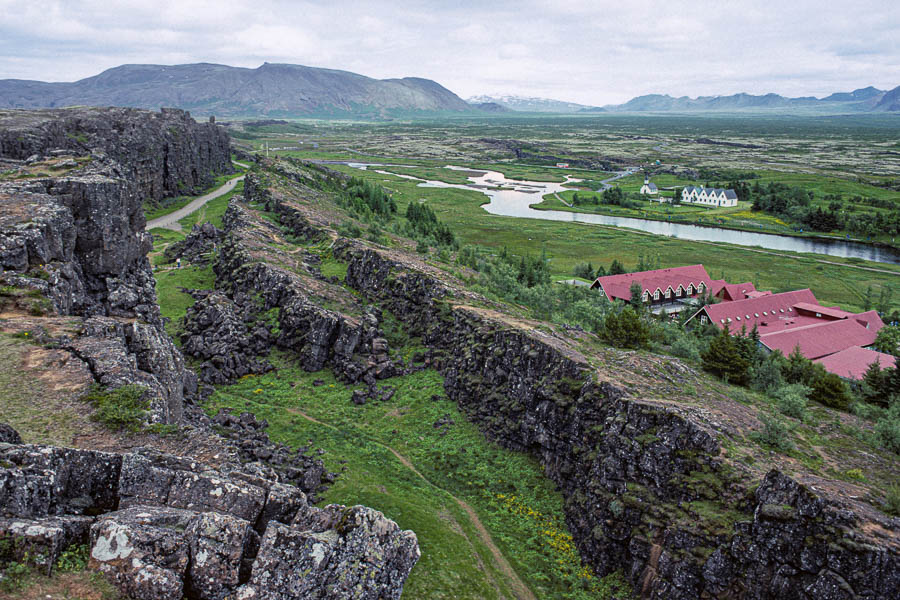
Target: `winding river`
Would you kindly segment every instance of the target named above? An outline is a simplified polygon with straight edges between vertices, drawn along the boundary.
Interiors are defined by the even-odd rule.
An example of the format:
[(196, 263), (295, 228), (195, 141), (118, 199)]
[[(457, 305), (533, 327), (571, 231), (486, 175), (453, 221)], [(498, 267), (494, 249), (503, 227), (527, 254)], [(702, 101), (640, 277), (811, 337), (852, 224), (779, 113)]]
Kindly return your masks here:
[[(418, 178), (410, 175), (391, 173), (377, 167), (402, 166), (396, 165), (348, 162), (343, 164), (363, 170), (370, 169), (381, 174), (419, 181), (419, 187), (432, 187), (471, 190), (485, 194), (490, 201), (482, 207), (488, 212), (495, 215), (625, 227), (650, 233), (688, 240), (727, 243), (745, 246), (759, 247), (770, 250), (820, 254), (846, 258), (857, 258), (880, 263), (900, 264), (900, 251), (852, 241), (818, 239), (770, 234), (617, 216), (534, 209), (529, 205), (539, 203), (544, 195), (570, 190), (560, 183), (508, 180), (502, 173), (452, 166), (445, 168), (478, 174), (468, 176), (469, 184), (454, 184)], [(568, 176), (565, 183), (579, 181)]]

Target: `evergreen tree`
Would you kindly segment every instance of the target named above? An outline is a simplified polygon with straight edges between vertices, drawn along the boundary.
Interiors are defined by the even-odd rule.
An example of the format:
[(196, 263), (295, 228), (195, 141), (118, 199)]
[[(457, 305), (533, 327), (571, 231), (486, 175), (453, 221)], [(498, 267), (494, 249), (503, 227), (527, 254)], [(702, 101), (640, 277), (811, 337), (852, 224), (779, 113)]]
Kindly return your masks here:
[(811, 388), (810, 399), (830, 407), (845, 410), (848, 408), (852, 399), (848, 388), (846, 384), (838, 375), (826, 371), (821, 366), (815, 365), (819, 367), (813, 379)]
[(705, 369), (731, 383), (746, 385), (749, 379), (750, 362), (744, 357), (734, 337), (730, 335), (726, 327), (710, 343), (706, 351), (700, 353)]
[(623, 265), (617, 260), (619, 259), (614, 259), (611, 264), (609, 270), (608, 275), (616, 275), (623, 274), (627, 273), (627, 272)]
[(630, 297), (629, 304), (637, 310), (643, 310), (644, 305), (642, 295), (643, 297), (643, 291), (639, 282), (633, 281), (630, 287)]
[(647, 348), (649, 344), (649, 327), (634, 310), (631, 306), (626, 306), (619, 314), (614, 310), (610, 311), (604, 320), (603, 337), (611, 344), (619, 347), (637, 349)]

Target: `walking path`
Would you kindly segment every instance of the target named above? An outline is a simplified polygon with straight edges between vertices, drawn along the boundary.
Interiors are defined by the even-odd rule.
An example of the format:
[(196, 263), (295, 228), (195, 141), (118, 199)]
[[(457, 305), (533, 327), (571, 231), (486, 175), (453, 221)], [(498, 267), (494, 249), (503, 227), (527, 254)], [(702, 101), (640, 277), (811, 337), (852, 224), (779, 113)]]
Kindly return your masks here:
[[(179, 221), (189, 215), (198, 210), (208, 202), (232, 191), (239, 181), (243, 181), (246, 176), (242, 175), (228, 181), (220, 187), (205, 195), (198, 197), (185, 206), (177, 210), (147, 222), (145, 229), (148, 231), (155, 228), (162, 228), (176, 231), (180, 231), (181, 227)], [(235, 161), (234, 164), (244, 168), (249, 168), (249, 166)]]
[[(482, 542), (490, 551), (499, 569), (506, 577), (509, 584), (512, 588), (517, 600), (538, 600), (529, 587), (520, 579), (497, 546), (471, 505), (430, 481), (422, 473), (417, 470), (410, 460), (386, 444), (371, 440), (391, 452), (398, 460), (403, 465), (426, 483), (451, 497), (466, 513), (476, 529)], [(333, 425), (323, 422), (308, 415), (296, 408), (291, 408), (287, 410), (311, 422), (338, 431), (342, 431)]]

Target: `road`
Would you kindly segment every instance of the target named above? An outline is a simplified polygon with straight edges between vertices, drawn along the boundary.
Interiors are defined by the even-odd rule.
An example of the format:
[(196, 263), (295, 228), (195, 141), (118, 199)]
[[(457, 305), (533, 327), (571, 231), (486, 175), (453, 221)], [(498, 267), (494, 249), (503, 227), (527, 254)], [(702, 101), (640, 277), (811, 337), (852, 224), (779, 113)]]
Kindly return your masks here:
[(600, 190), (596, 190), (601, 192), (611, 188), (612, 186), (610, 182), (629, 176), (638, 171), (640, 167), (628, 167), (626, 170), (617, 172), (613, 177), (606, 179), (601, 181), (601, 186)]
[[(145, 229), (148, 231), (155, 228), (162, 228), (176, 231), (180, 231), (181, 227), (179, 221), (189, 215), (198, 210), (208, 202), (232, 191), (239, 181), (243, 180), (245, 176), (242, 175), (228, 181), (223, 185), (209, 193), (195, 199), (185, 206), (177, 210), (147, 222)], [(249, 166), (242, 163), (234, 162), (234, 164), (244, 168), (249, 168)]]

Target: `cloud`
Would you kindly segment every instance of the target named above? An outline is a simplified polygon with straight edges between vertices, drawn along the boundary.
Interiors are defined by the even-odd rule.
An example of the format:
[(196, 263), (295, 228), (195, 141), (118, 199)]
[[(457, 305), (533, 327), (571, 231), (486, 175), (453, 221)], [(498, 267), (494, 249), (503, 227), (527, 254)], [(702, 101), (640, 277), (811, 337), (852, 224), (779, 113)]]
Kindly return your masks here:
[(294, 2), (286, 0), (158, 0), (154, 2), (91, 0), (0, 0), (0, 78), (23, 78), (58, 81), (76, 80), (124, 63), (216, 62), (252, 68), (264, 62), (288, 62), (350, 70), (378, 78), (413, 76), (430, 77), (463, 96), (489, 92), (542, 95), (589, 104), (620, 102), (641, 94), (702, 95), (775, 92), (790, 95), (820, 95), (871, 85), (889, 89), (899, 84), (900, 65), (900, 3), (885, 0), (768, 2), (764, 1), (681, 0), (632, 2), (585, 0), (499, 0), (489, 3), (462, 0), (455, 3), (421, 0), (397, 2), (344, 0)]

